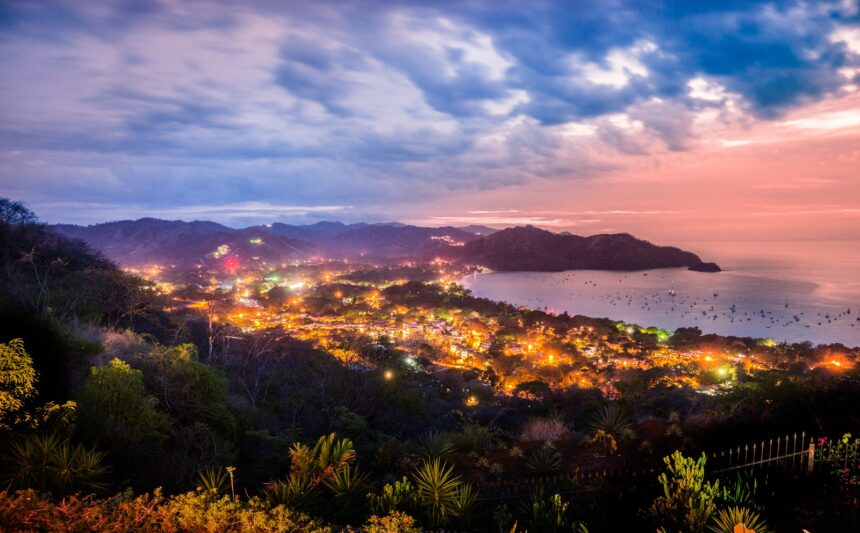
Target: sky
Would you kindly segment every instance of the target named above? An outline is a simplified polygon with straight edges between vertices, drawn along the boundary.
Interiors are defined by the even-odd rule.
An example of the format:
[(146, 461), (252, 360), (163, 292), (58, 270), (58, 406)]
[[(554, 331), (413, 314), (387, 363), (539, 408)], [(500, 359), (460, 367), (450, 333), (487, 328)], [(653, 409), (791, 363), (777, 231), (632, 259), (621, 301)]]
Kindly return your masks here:
[(23, 201), (45, 221), (86, 224), (147, 216), (182, 220), (209, 219), (237, 227), (270, 222), (311, 223), (319, 220), (408, 222), (423, 225), (533, 225), (582, 234), (627, 232), (659, 242), (711, 240), (860, 239), (860, 10), (856, 0), (804, 2), (598, 0), (594, 1), (489, 0), (384, 2), (196, 1), (0, 1), (0, 195)]

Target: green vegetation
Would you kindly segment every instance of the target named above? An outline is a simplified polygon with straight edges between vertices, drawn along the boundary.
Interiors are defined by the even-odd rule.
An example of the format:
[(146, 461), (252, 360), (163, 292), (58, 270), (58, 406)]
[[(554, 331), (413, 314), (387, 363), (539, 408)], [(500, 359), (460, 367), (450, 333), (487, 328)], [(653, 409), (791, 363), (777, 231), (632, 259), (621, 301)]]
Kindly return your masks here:
[[(462, 531), (637, 531), (646, 523), (669, 532), (731, 531), (736, 520), (759, 533), (799, 526), (814, 532), (852, 528), (851, 503), (858, 497), (856, 404), (860, 403), (860, 370), (810, 371), (804, 358), (818, 351), (799, 345), (762, 346), (767, 355), (799, 370), (769, 369), (725, 378), (732, 386), (708, 385), (707, 392), (675, 383), (669, 367), (638, 368), (646, 346), (742, 351), (748, 341), (703, 337), (695, 331), (633, 330), (606, 321), (553, 315), (474, 298), (458, 286), (410, 282), (378, 288), (339, 281), (306, 300), (327, 318), (375, 313), (403, 329), (403, 315), (414, 306), (448, 338), (454, 323), (461, 324), (493, 365), (439, 364), (439, 342), (404, 343), (397, 336), (326, 330), (325, 343), (301, 340), (287, 328), (242, 328), (193, 310), (169, 312), (156, 285), (124, 272), (80, 243), (57, 237), (21, 205), (0, 201), (0, 363), (0, 501), (0, 526), (10, 530), (59, 531), (322, 531), (413, 532), (444, 529)], [(720, 472), (702, 455), (805, 428), (841, 437), (818, 449), (814, 476), (783, 469)], [(574, 331), (617, 349), (633, 366), (627, 370), (600, 368), (576, 335), (562, 344), (559, 332)], [(536, 364), (504, 350), (539, 331), (551, 353), (566, 360)], [(414, 271), (431, 281), (432, 269), (385, 267), (352, 276), (361, 283)], [(362, 302), (362, 311), (345, 309), (343, 301)], [(614, 386), (579, 386), (580, 378)], [(189, 302), (196, 302), (200, 291), (187, 287)]]
[(7, 344), (0, 344), (0, 428), (8, 429), (23, 422), (22, 413), (25, 401), (35, 395), (36, 372), (33, 367), (32, 358), (25, 352), (23, 339), (13, 339)]
[(687, 531), (694, 533), (702, 532), (716, 510), (716, 500), (719, 493), (719, 481), (712, 483), (705, 480), (705, 469), (706, 459), (704, 455), (697, 459), (684, 457), (681, 452), (677, 451), (670, 456), (663, 459), (668, 469), (658, 477), (663, 493), (654, 500), (649, 510), (653, 519), (666, 523), (672, 530)]

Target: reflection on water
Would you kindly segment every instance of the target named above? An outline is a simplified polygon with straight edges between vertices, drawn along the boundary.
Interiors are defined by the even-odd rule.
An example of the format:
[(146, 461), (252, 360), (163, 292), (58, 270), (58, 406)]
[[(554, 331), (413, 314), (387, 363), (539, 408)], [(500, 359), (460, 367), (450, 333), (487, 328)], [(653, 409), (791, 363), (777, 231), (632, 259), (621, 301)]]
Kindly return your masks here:
[(691, 272), (685, 269), (662, 269), (642, 272), (571, 271), (556, 273), (520, 272), (481, 274), (464, 278), (463, 282), (475, 295), (531, 307), (618, 320), (673, 329), (684, 326), (698, 326), (704, 333), (772, 338), (783, 341), (839, 342), (853, 346), (860, 345), (860, 241), (805, 241), (770, 243), (730, 243), (726, 242), (678, 243), (679, 247), (694, 251), (706, 260), (716, 260), (726, 271), (714, 274)]

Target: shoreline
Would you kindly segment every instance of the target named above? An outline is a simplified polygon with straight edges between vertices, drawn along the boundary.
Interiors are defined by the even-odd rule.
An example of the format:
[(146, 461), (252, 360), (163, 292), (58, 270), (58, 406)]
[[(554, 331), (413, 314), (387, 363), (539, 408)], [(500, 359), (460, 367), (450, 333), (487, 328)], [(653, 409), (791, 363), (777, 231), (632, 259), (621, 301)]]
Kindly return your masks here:
[[(644, 327), (657, 327), (674, 330), (683, 327), (698, 327), (704, 334), (713, 334), (725, 337), (770, 338), (782, 343), (811, 343), (815, 345), (843, 344), (848, 347), (860, 347), (860, 322), (856, 305), (841, 298), (822, 298), (816, 294), (822, 287), (814, 281), (768, 277), (755, 273), (730, 271), (714, 284), (684, 285), (686, 269), (657, 269), (652, 271), (628, 272), (577, 270), (550, 273), (524, 271), (473, 273), (460, 278), (459, 283), (478, 297), (558, 314), (565, 312), (572, 315), (628, 322)], [(770, 296), (768, 300), (742, 299), (752, 281), (757, 285), (767, 285), (766, 291), (759, 288), (760, 296), (771, 288), (784, 297)], [(776, 290), (787, 286), (794, 289), (788, 292)], [(810, 330), (818, 330), (820, 334), (806, 335)]]

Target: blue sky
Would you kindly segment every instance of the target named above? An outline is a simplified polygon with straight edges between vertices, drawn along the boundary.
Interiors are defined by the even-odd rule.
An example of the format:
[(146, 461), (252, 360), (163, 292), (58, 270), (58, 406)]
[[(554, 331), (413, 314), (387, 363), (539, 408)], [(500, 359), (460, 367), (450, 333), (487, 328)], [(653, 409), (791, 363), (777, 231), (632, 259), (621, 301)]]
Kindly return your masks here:
[[(206, 218), (237, 225), (271, 221), (308, 222), (323, 219), (506, 224), (528, 222), (585, 232), (622, 230), (669, 238), (684, 216), (720, 214), (719, 201), (691, 210), (684, 207), (727, 182), (724, 203), (734, 198), (764, 221), (761, 235), (768, 235), (801, 211), (830, 214), (814, 235), (855, 236), (844, 225), (858, 221), (860, 161), (854, 157), (860, 124), (856, 91), (860, 82), (860, 17), (856, 1), (813, 2), (647, 1), (585, 2), (240, 2), (101, 2), (1, 2), (0, 7), (0, 194), (24, 200), (47, 220), (85, 223), (147, 215), (185, 219)], [(775, 149), (787, 152), (782, 169), (769, 163)], [(739, 164), (752, 170), (747, 180), (736, 180)], [(809, 156), (800, 160), (795, 144), (800, 139)]]

